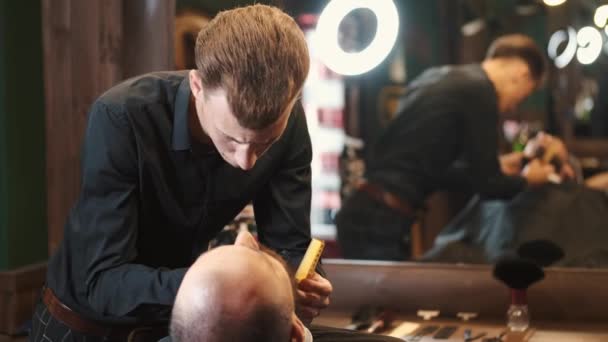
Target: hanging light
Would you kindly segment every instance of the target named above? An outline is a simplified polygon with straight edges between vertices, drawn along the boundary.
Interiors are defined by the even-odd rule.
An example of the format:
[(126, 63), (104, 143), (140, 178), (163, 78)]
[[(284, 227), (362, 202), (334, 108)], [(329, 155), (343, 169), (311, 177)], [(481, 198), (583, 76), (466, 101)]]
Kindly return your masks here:
[[(568, 26), (567, 30), (562, 30), (556, 31), (550, 38), (547, 51), (550, 58), (553, 59), (554, 63), (557, 68), (563, 68), (569, 64), (575, 56), (577, 52), (577, 34), (574, 28)], [(559, 46), (566, 42), (568, 43), (562, 52), (558, 54)]]
[(602, 28), (606, 27), (606, 26), (608, 19), (608, 5), (602, 5), (596, 9), (594, 16), (594, 22), (597, 27)]
[(486, 23), (484, 19), (480, 18), (476, 18), (478, 19), (473, 20), (462, 25), (461, 29), (461, 33), (465, 36), (473, 36), (482, 31), (486, 27)]
[[(335, 72), (345, 75), (356, 75), (364, 73), (372, 69), (382, 62), (393, 48), (398, 34), (399, 26), (399, 19), (397, 9), (392, 0), (333, 0), (328, 4), (319, 17), (315, 37), (316, 50), (320, 58), (326, 66)], [(362, 51), (353, 53), (345, 51), (340, 47), (338, 37), (340, 23), (350, 12), (357, 9), (368, 9), (374, 13), (377, 19), (377, 32), (372, 42)]]
[(543, 0), (544, 3), (549, 6), (558, 6), (564, 3), (565, 3), (566, 0)]
[(602, 50), (603, 40), (600, 32), (596, 28), (589, 26), (580, 29), (577, 34), (577, 41), (579, 46), (577, 52), (577, 59), (580, 63), (585, 65), (593, 63), (599, 56)]
[(468, 2), (461, 2), (461, 8), (463, 20), (463, 23), (461, 27), (461, 32), (463, 36), (473, 36), (477, 34), (483, 30), (487, 27), (486, 20), (481, 16), (477, 12)]

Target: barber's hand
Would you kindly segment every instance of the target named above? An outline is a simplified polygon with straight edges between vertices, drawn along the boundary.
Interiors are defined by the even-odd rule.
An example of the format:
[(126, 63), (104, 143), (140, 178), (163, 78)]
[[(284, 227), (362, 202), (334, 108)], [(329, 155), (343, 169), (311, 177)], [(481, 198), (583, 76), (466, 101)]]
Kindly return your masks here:
[(501, 170), (503, 174), (511, 176), (516, 175), (520, 173), (522, 169), (522, 163), (524, 155), (522, 152), (514, 152), (507, 154), (503, 155), (499, 158)]
[(557, 157), (564, 163), (568, 163), (568, 159), (569, 153), (564, 142), (560, 139), (549, 134), (543, 132), (539, 132), (536, 137), (530, 140), (526, 145), (524, 152), (525, 155), (530, 158), (539, 157), (543, 158), (546, 156), (538, 154), (540, 148), (544, 149), (544, 154), (548, 153), (548, 151), (551, 151), (553, 157)]
[(298, 316), (304, 324), (309, 325), (315, 317), (319, 315), (321, 310), (327, 307), (330, 301), (329, 297), (333, 289), (330, 282), (317, 273), (311, 278), (302, 280), (298, 285), (296, 297), (296, 312)]
[(539, 159), (534, 159), (528, 163), (522, 172), (522, 174), (526, 179), (530, 186), (538, 186), (547, 183), (550, 175), (555, 173), (555, 169), (552, 165), (547, 163), (542, 163)]

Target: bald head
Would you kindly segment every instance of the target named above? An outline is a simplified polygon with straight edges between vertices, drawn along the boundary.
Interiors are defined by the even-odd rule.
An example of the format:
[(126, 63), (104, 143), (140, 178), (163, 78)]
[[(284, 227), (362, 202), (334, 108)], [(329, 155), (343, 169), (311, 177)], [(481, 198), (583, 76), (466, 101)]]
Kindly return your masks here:
[(241, 234), (241, 242), (231, 246), (222, 246), (203, 254), (187, 272), (179, 289), (174, 306), (171, 325), (171, 333), (174, 341), (179, 342), (202, 341), (289, 341), (292, 328), (292, 321), (294, 314), (294, 303), (292, 283), (285, 267), (278, 258), (260, 249), (257, 243), (249, 245), (250, 241), (244, 241)]

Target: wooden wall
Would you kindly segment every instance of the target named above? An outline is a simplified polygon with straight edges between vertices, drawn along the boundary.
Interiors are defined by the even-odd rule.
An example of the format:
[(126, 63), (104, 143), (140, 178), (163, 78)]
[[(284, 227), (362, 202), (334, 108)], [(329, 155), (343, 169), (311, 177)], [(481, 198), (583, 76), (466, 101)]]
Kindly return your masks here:
[(0, 272), (43, 260), (47, 257), (46, 219), (45, 162), (44, 148), (45, 140), (43, 84), (42, 77), (42, 55), (41, 12), (40, 0), (22, 0), (18, 1), (0, 1)]
[(94, 100), (107, 89), (126, 77), (149, 71), (173, 69), (173, 22), (175, 7), (175, 0), (42, 0), (42, 18), (44, 50), (44, 67), (46, 110), (47, 199), (49, 243), (49, 252), (53, 252), (61, 241), (65, 219), (77, 196), (80, 188), (80, 153), (88, 109)]

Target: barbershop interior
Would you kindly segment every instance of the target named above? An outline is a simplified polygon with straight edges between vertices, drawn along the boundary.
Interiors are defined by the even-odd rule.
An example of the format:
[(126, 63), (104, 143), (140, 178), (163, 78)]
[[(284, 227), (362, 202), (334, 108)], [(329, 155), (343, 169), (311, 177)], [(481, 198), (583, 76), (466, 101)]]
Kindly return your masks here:
[(608, 0), (22, 0), (0, 2), (0, 341), (300, 342), (311, 341), (608, 342), (608, 130)]

